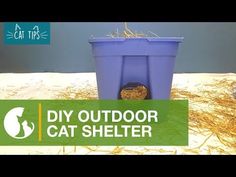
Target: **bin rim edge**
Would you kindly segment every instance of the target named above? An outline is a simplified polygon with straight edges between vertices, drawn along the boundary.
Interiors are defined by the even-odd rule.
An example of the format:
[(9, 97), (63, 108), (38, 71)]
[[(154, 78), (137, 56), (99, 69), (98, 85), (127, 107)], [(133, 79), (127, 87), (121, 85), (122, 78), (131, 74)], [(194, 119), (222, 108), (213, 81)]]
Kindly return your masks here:
[(134, 40), (138, 41), (136, 40), (146, 40), (150, 42), (160, 42), (158, 41), (167, 42), (182, 42), (184, 39), (184, 37), (140, 37), (132, 38), (134, 37), (130, 38), (120, 37), (115, 38), (107, 37), (93, 37), (89, 39), (89, 43), (106, 42), (121, 42)]

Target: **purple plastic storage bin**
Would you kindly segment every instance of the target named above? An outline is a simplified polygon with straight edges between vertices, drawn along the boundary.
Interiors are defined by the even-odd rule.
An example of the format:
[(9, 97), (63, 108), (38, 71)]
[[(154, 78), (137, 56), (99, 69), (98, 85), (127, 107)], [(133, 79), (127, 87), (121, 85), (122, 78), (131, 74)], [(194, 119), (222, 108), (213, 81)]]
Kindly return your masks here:
[(179, 43), (183, 41), (183, 37), (148, 37), (144, 38), (93, 38), (88, 41), (92, 46), (92, 50), (96, 64), (96, 72), (98, 89), (99, 99), (118, 99), (121, 87), (131, 82), (138, 82), (143, 84), (149, 88), (150, 92), (150, 99), (169, 99), (171, 89), (175, 59), (177, 54)]

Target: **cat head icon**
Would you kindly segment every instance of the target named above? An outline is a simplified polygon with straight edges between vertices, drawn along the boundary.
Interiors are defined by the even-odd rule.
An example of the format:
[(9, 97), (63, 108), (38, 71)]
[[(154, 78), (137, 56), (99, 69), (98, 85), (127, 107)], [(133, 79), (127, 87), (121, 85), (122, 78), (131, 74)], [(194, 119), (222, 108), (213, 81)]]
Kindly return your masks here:
[(29, 123), (25, 120), (22, 117), (24, 110), (24, 108), (22, 107), (15, 107), (6, 113), (4, 120), (4, 127), (7, 134), (13, 138), (18, 139), (23, 139), (28, 137), (33, 133), (34, 129), (34, 124), (31, 122), (30, 126)]

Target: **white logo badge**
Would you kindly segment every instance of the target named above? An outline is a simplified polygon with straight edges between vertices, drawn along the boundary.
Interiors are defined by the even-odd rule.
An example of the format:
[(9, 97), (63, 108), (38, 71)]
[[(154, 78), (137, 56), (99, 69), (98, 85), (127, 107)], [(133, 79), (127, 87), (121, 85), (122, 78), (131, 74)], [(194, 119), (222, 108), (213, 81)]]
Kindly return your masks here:
[(22, 115), (24, 111), (24, 108), (22, 107), (17, 107), (12, 109), (11, 109), (6, 115), (4, 119), (4, 127), (7, 134), (16, 139), (22, 139), (26, 138), (31, 135), (34, 130), (34, 124), (31, 122), (30, 126), (27, 121), (22, 118)]

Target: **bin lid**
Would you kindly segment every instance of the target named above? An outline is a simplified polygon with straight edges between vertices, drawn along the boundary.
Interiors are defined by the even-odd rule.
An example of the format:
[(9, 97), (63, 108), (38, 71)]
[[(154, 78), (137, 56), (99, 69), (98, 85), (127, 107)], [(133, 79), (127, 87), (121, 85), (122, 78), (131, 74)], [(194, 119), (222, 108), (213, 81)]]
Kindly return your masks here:
[(109, 37), (92, 37), (94, 38), (90, 38), (89, 41), (90, 43), (99, 42), (117, 42), (121, 41), (119, 42), (130, 40), (146, 40), (152, 42), (165, 41), (170, 42), (168, 41), (178, 42), (182, 42), (184, 38), (185, 37), (139, 37), (133, 38), (135, 37), (130, 38), (120, 37), (113, 38)]

